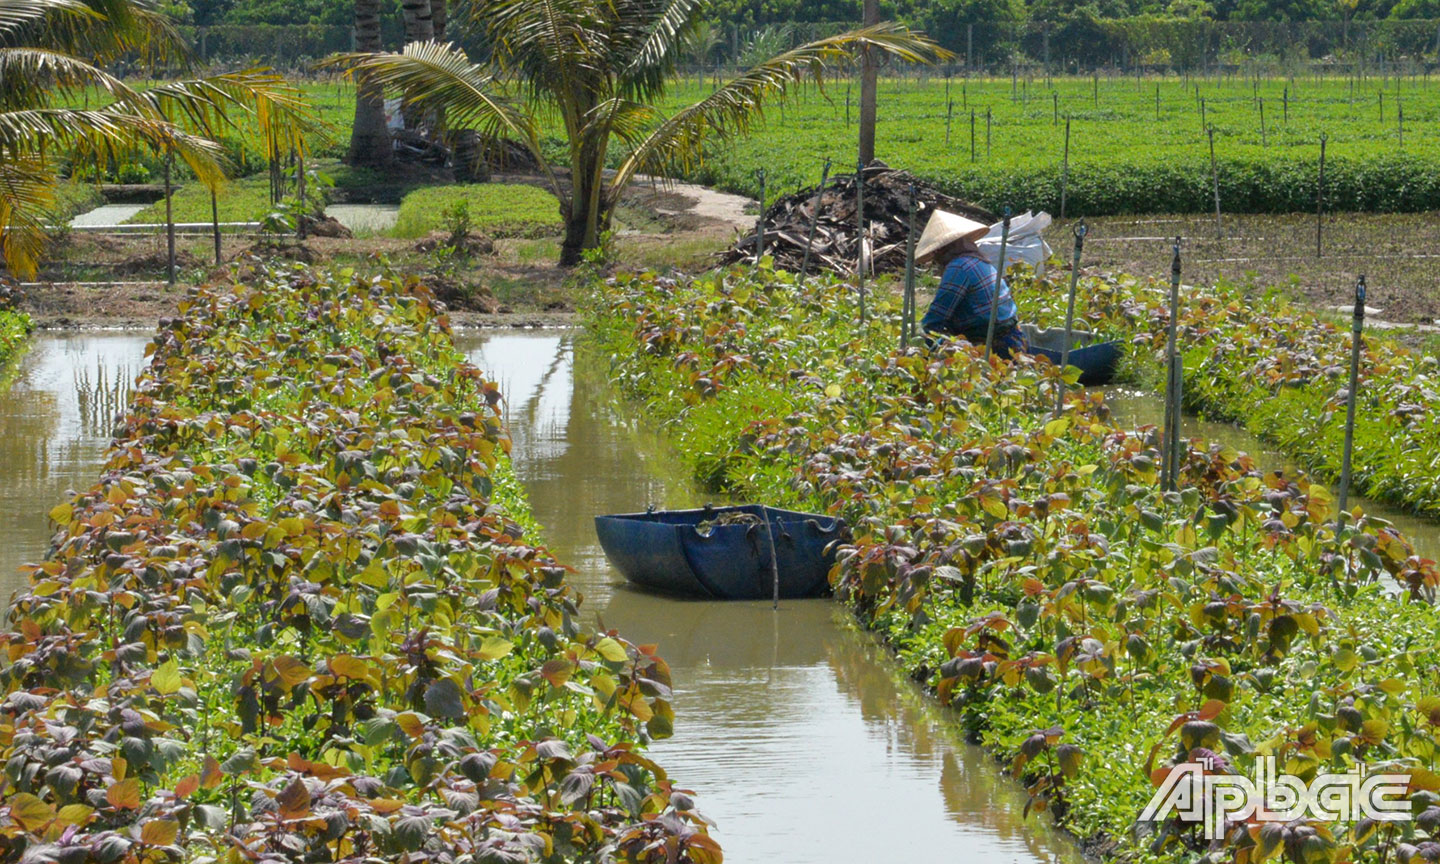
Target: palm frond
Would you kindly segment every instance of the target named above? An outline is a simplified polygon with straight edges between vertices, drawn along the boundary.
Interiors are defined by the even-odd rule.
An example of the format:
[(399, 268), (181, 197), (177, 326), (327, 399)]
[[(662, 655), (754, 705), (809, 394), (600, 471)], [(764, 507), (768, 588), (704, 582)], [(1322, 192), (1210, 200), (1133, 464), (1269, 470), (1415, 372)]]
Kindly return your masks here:
[(650, 3), (645, 5), (656, 6), (647, 17), (651, 23), (644, 30), (643, 37), (630, 49), (628, 62), (619, 75), (619, 90), (623, 96), (651, 101), (663, 94), (667, 77), (674, 71), (677, 52), (684, 48), (698, 12), (703, 6), (703, 0), (664, 0), (659, 4)]
[(29, 159), (0, 160), (0, 253), (11, 272), (23, 279), (33, 278), (48, 238), (44, 217), (53, 207), (55, 178), (42, 161)]
[(9, 43), (8, 36), (23, 28), (34, 26), (48, 18), (65, 16), (84, 17), (98, 17), (96, 13), (80, 0), (0, 0), (0, 45)]
[(52, 102), (54, 93), (73, 94), (84, 88), (96, 87), (116, 97), (133, 92), (123, 82), (92, 64), (68, 54), (43, 48), (19, 47), (15, 48), (0, 48), (0, 80), (6, 83), (0, 90), (0, 110), (42, 106)]
[(723, 137), (747, 132), (769, 101), (785, 97), (793, 86), (809, 76), (823, 86), (824, 74), (831, 65), (866, 47), (908, 63), (932, 62), (952, 55), (928, 38), (896, 23), (887, 22), (822, 39), (786, 51), (749, 69), (702, 100), (680, 110), (657, 126), (624, 161), (610, 184), (611, 201), (615, 199), (637, 172), (677, 173), (689, 170), (702, 155), (704, 141), (712, 135)]

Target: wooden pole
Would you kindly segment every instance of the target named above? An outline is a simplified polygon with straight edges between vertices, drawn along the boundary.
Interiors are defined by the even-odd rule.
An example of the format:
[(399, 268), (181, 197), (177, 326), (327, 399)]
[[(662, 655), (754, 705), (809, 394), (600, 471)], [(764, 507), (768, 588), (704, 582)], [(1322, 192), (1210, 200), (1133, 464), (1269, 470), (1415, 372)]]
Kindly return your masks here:
[(168, 283), (172, 288), (176, 284), (177, 275), (175, 225), (173, 214), (173, 195), (172, 178), (173, 150), (167, 143), (166, 147), (163, 176), (165, 191), (166, 230), (167, 238), (167, 263)]
[(904, 301), (902, 308), (901, 335), (900, 346), (902, 350), (908, 347), (914, 337), (916, 271), (915, 266), (916, 228), (916, 189), (913, 181), (909, 186), (909, 195)]
[(212, 208), (212, 227), (215, 265), (219, 267), (222, 263), (222, 245), (220, 228), (218, 216), (218, 194), (212, 189), (210, 194)]
[(1360, 275), (1355, 286), (1355, 298), (1352, 322), (1352, 339), (1341, 473), (1339, 489), (1336, 527), (1337, 535), (1344, 525), (1347, 513), (1349, 487), (1351, 482), (1355, 415), (1359, 384), (1358, 379), (1367, 292), (1365, 277)]
[(1179, 433), (1178, 407), (1174, 398), (1174, 374), (1178, 325), (1179, 289), (1181, 270), (1181, 237), (1176, 237), (1173, 247), (1170, 302), (1170, 312), (1167, 330), (1166, 354), (1167, 362), (1167, 385), (1162, 440), (1162, 489), (1168, 491), (1172, 489), (1172, 438)]
[(1215, 154), (1214, 137), (1214, 130), (1213, 126), (1207, 129), (1209, 141), (1209, 150), (1212, 173), (1212, 186), (1214, 199), (1215, 211), (1216, 236), (1218, 240), (1223, 237), (1221, 217), (1221, 205), (1218, 181), (1218, 171)]
[(864, 210), (864, 182), (863, 173), (865, 165), (862, 161), (857, 163), (856, 186), (857, 206), (856, 210), (857, 228), (857, 281), (859, 308), (859, 319), (862, 326), (866, 320), (865, 269), (865, 233)]
[(985, 348), (985, 357), (987, 364), (993, 350), (994, 333), (997, 321), (1001, 288), (1004, 277), (1005, 263), (1011, 219), (1011, 209), (1007, 206), (1003, 212), (1001, 244), (996, 269), (996, 281), (992, 292), (991, 305), (987, 329)]
[(812, 214), (807, 239), (805, 251), (802, 261), (801, 277), (808, 273), (815, 235), (818, 225), (822, 197), (828, 178), (828, 174), (831, 167), (831, 160), (827, 157), (823, 165), (821, 181), (817, 189), (812, 208)]
[(1061, 190), (1059, 214), (1061, 219), (1065, 218), (1066, 213), (1068, 190), (1068, 163), (1070, 144), (1071, 118), (1067, 116), (1065, 128), (1062, 164)]
[(1320, 137), (1320, 146), (1319, 169), (1317, 188), (1316, 257), (1322, 257), (1324, 192), (1326, 143), (1328, 139), (1327, 134), (1322, 133)]
[(765, 183), (766, 177), (765, 170), (762, 168), (757, 171), (759, 190), (759, 201), (755, 240), (756, 240), (756, 265), (759, 266), (765, 250), (765, 234), (764, 230), (765, 212)]
[(1065, 341), (1063, 345), (1060, 369), (1062, 377), (1057, 381), (1056, 405), (1054, 415), (1057, 419), (1062, 415), (1066, 389), (1066, 384), (1063, 378), (1064, 369), (1067, 368), (1073, 334), (1073, 321), (1083, 243), (1089, 230), (1083, 219), (1073, 228), (1074, 246), (1071, 277), (1067, 305), (1065, 329)]
[(769, 549), (772, 580), (772, 610), (778, 610), (778, 604), (780, 597), (780, 576), (778, 566), (778, 558), (774, 538), (774, 526), (768, 510), (762, 506), (761, 510), (766, 522), (766, 531)]

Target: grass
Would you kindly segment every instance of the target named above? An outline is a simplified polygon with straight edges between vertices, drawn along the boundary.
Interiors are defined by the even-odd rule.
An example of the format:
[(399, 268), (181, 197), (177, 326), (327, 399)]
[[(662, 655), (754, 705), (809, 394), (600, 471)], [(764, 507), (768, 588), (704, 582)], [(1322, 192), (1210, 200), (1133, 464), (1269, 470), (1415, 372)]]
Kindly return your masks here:
[[(218, 194), (218, 213), (220, 222), (241, 222), (258, 221), (268, 213), (271, 206), (267, 174), (229, 180)], [(178, 223), (209, 223), (212, 218), (210, 191), (200, 183), (192, 182), (172, 194), (173, 219)], [(156, 224), (165, 222), (165, 202), (161, 200), (154, 203), (131, 218), (128, 222)]]
[(474, 231), (500, 237), (535, 236), (552, 233), (561, 223), (557, 199), (550, 192), (528, 185), (475, 184), (471, 185), (427, 187), (409, 192), (403, 199), (392, 235), (403, 238), (419, 238), (444, 227), (443, 212), (462, 200), (468, 204)]

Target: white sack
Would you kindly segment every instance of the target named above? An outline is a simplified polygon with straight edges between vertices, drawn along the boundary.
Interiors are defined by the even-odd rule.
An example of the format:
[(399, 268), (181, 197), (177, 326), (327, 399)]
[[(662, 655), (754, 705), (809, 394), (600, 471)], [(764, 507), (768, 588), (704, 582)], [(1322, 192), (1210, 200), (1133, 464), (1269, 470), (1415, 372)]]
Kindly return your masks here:
[[(1006, 268), (1018, 261), (1023, 261), (1036, 268), (1038, 273), (1043, 273), (1044, 263), (1053, 252), (1041, 235), (1052, 222), (1052, 217), (1044, 211), (1037, 214), (1027, 211), (1021, 215), (1012, 217), (1009, 236), (1006, 246)], [(993, 266), (997, 266), (1000, 251), (1003, 222), (996, 222), (987, 234), (976, 242), (983, 255)]]

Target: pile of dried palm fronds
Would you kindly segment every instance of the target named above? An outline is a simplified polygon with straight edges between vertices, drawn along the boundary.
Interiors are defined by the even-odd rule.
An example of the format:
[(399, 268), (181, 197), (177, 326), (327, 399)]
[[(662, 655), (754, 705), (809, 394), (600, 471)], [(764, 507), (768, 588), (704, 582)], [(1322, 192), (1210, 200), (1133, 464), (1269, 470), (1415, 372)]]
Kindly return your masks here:
[[(803, 190), (777, 200), (764, 214), (764, 253), (774, 257), (777, 268), (796, 271), (801, 269), (812, 227), (815, 232), (808, 267), (811, 272), (827, 270), (847, 275), (854, 274), (863, 257), (867, 273), (896, 271), (904, 269), (912, 187), (916, 201), (915, 230), (921, 232), (935, 207), (988, 224), (997, 220), (990, 212), (940, 192), (908, 173), (874, 160), (863, 170), (865, 233), (863, 239), (856, 219), (857, 195), (855, 174), (832, 177), (819, 196), (819, 221), (815, 221), (816, 187)], [(756, 260), (757, 234), (753, 230), (738, 237), (734, 245), (720, 254), (726, 264)]]

